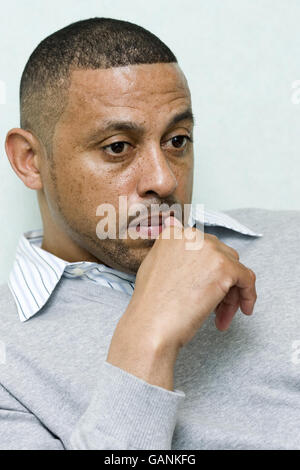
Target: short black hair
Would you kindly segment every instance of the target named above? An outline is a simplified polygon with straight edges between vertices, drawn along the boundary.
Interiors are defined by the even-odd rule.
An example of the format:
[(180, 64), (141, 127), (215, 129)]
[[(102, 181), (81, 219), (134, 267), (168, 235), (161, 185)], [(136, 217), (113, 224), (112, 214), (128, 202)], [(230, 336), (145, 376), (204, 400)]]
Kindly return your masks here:
[(57, 31), (44, 39), (34, 50), (25, 66), (20, 83), (20, 124), (23, 129), (32, 131), (45, 144), (47, 151), (51, 152), (52, 147), (51, 143), (55, 125), (66, 104), (70, 73), (72, 69), (90, 69), (107, 68), (142, 64), (165, 63), (177, 62), (176, 57), (166, 45), (154, 34), (140, 26), (130, 22), (110, 18), (96, 17), (73, 23)]

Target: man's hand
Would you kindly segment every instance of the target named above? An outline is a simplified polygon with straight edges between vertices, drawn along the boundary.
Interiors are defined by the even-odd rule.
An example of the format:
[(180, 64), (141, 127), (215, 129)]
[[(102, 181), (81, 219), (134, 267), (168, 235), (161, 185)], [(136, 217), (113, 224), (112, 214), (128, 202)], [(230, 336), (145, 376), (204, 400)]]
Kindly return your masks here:
[(239, 262), (239, 255), (235, 250), (223, 243), (216, 236), (200, 233), (203, 238), (201, 250), (186, 250), (186, 242), (190, 242), (192, 233), (199, 229), (174, 226), (163, 229), (170, 230), (170, 239), (163, 239), (163, 231), (142, 263), (137, 274), (134, 293), (126, 311), (119, 322), (112, 339), (107, 361), (149, 382), (173, 390), (173, 368), (180, 348), (190, 341), (212, 311), (216, 313), (215, 323), (218, 330), (226, 330), (239, 307), (246, 316), (252, 313), (257, 296), (255, 286), (256, 277), (253, 271)]

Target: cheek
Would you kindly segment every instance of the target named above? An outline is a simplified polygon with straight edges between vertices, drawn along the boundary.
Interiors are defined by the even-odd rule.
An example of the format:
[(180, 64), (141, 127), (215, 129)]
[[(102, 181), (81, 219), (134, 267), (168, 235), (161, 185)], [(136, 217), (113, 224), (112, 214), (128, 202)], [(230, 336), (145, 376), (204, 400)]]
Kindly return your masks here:
[(176, 178), (178, 185), (176, 190), (176, 194), (179, 199), (186, 203), (190, 203), (193, 187), (193, 161), (194, 160), (190, 159), (183, 163), (185, 164), (178, 165), (173, 167), (173, 172)]
[(82, 214), (92, 213), (95, 212), (95, 208), (101, 201), (104, 189), (98, 177), (82, 165), (76, 165), (74, 161), (72, 165), (70, 164), (60, 164), (56, 166), (55, 175), (56, 196), (60, 207), (64, 213), (72, 214), (73, 218), (78, 218)]
[(97, 208), (100, 204), (109, 203), (113, 205), (116, 209), (118, 215), (119, 196), (128, 196), (134, 189), (135, 184), (134, 177), (134, 172), (128, 171), (120, 171), (103, 166), (95, 165), (94, 161), (89, 162), (85, 158), (84, 163), (76, 165), (74, 161), (72, 165), (61, 165), (56, 168), (57, 194), (60, 201), (60, 207), (69, 213), (74, 218), (80, 218), (84, 214), (90, 218), (97, 218), (96, 213)]
[(188, 199), (191, 199), (193, 190), (193, 169), (191, 169), (187, 175), (186, 180), (186, 191)]

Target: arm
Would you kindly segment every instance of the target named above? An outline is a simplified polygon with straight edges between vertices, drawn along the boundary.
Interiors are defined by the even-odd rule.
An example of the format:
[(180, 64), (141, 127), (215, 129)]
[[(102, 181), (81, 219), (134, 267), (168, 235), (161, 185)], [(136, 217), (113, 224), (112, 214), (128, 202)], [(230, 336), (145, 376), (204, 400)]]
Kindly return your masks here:
[(37, 417), (24, 408), (6, 389), (0, 385), (0, 450), (64, 450), (62, 442), (58, 439), (39, 421)]
[(148, 383), (105, 361), (100, 372), (98, 382), (92, 399), (87, 409), (79, 421), (70, 439), (70, 445), (72, 449), (86, 449), (90, 450), (97, 449), (123, 450), (144, 449), (171, 449), (171, 443), (180, 404), (186, 395), (179, 390), (171, 391)]
[(88, 450), (101, 449), (105, 450), (150, 449), (170, 449), (179, 406), (185, 395), (179, 391), (172, 392), (149, 384), (126, 372), (104, 361), (99, 376), (91, 402), (72, 431), (69, 442), (63, 442), (51, 433), (35, 415), (31, 413), (0, 384), (0, 450)]
[(251, 315), (256, 300), (255, 281), (255, 274), (239, 262), (239, 257), (236, 251), (222, 243), (214, 236), (206, 235), (201, 249), (197, 252), (192, 252), (185, 249), (185, 239), (158, 239), (139, 268), (134, 293), (128, 307), (118, 323), (113, 335), (107, 358), (100, 375), (100, 380), (93, 399), (72, 438), (72, 443), (78, 448), (105, 448), (98, 445), (112, 445), (111, 449), (171, 449), (171, 442), (177, 418), (177, 410), (185, 393), (173, 389), (174, 366), (180, 349), (191, 339), (210, 313), (215, 310), (216, 316), (216, 327), (222, 330), (226, 330), (239, 306), (246, 315)]

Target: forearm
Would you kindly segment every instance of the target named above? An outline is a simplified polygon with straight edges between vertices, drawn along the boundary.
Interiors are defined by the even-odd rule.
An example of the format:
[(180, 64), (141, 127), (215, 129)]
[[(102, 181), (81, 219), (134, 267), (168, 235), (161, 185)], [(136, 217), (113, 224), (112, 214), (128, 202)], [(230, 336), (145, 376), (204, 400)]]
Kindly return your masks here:
[(153, 385), (159, 386), (168, 390), (172, 391), (174, 386), (174, 367), (178, 351), (177, 349), (163, 340), (163, 335), (159, 334), (154, 328), (150, 317), (148, 321), (145, 314), (142, 323), (140, 320), (141, 314), (130, 306), (119, 322), (115, 330), (110, 346), (107, 358), (107, 362)]
[(110, 449), (121, 450), (146, 449), (171, 449), (172, 439), (178, 415), (179, 407), (186, 394), (178, 390), (169, 391), (157, 386), (152, 385), (105, 361), (101, 367), (93, 396), (88, 407), (75, 427), (70, 440), (70, 448), (76, 450)]

